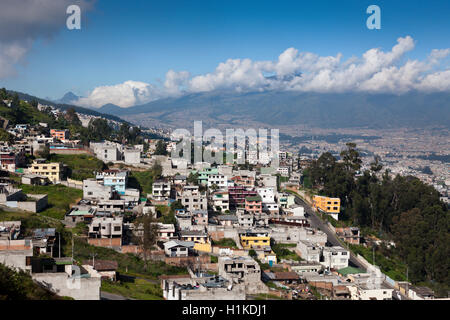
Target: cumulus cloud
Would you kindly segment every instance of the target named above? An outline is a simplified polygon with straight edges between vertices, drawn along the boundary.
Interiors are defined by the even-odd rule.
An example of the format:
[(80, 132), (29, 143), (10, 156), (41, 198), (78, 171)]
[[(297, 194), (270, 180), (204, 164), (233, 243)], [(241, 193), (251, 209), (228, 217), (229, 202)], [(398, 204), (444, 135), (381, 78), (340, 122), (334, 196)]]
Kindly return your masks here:
[(5, 43), (0, 42), (0, 78), (5, 78), (12, 75), (16, 74), (15, 65), (23, 61), (24, 58), (31, 46), (31, 42), (26, 40), (24, 41), (16, 41)]
[(50, 38), (59, 30), (65, 28), (67, 16), (66, 11), (68, 6), (74, 4), (80, 6), (82, 13), (93, 8), (94, 0), (23, 0), (19, 1), (15, 0), (2, 0), (0, 7), (0, 78), (8, 77), (15, 74), (15, 69), (16, 65), (24, 60), (26, 55), (31, 48), (33, 41), (39, 38)]
[(77, 101), (75, 103), (82, 106), (93, 107), (100, 107), (108, 103), (112, 103), (122, 107), (128, 107), (150, 101), (153, 94), (156, 90), (152, 85), (143, 82), (133, 81), (127, 81), (121, 84), (109, 86), (102, 86), (95, 88), (86, 98), (81, 98)]
[[(221, 63), (211, 72), (193, 77), (186, 71), (177, 72), (169, 69), (162, 87), (129, 81), (115, 86), (98, 87), (79, 102), (86, 106), (100, 106), (107, 103), (113, 103), (123, 107), (139, 104), (165, 97), (175, 96), (186, 93), (220, 90), (250, 91), (283, 90), (322, 92), (347, 92), (351, 91), (405, 93), (412, 90), (431, 91), (441, 91), (450, 90), (450, 71), (443, 66), (443, 60), (450, 55), (450, 49), (433, 49), (425, 60), (415, 60), (407, 59), (406, 54), (415, 48), (415, 41), (409, 36), (397, 38), (397, 43), (388, 52), (378, 48), (369, 49), (359, 57), (351, 57), (344, 61), (341, 53), (334, 56), (322, 56), (309, 52), (302, 52), (294, 48), (287, 48), (275, 61), (253, 61), (249, 59), (229, 59)], [(141, 93), (136, 97), (136, 91)]]

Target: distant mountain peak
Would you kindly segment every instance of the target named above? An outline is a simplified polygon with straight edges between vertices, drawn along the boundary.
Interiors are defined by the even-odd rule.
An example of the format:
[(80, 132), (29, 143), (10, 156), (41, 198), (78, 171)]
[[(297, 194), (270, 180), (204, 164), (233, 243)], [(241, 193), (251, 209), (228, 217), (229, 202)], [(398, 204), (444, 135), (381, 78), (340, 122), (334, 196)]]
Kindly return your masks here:
[(55, 102), (59, 103), (63, 103), (66, 104), (73, 103), (73, 102), (78, 100), (80, 97), (74, 94), (73, 92), (69, 91), (60, 99)]

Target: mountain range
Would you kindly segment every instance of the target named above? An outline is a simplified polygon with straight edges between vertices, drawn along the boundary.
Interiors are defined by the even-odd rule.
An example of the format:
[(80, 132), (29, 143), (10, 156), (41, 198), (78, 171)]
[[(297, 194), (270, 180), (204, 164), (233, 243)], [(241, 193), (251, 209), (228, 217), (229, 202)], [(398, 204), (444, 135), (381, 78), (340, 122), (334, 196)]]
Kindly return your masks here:
[(247, 123), (256, 123), (271, 126), (296, 125), (306, 125), (311, 127), (328, 128), (347, 128), (364, 127), (377, 129), (384, 128), (409, 127), (448, 126), (450, 122), (450, 93), (446, 92), (431, 93), (411, 92), (405, 94), (355, 93), (320, 93), (283, 91), (279, 92), (270, 91), (245, 93), (225, 92), (191, 93), (179, 97), (162, 99), (154, 101), (141, 105), (125, 108), (112, 104), (108, 104), (96, 110), (100, 112), (115, 115), (135, 123), (148, 126), (153, 123), (163, 123), (170, 126), (180, 127), (196, 120), (202, 120), (212, 126), (221, 124), (240, 125)]

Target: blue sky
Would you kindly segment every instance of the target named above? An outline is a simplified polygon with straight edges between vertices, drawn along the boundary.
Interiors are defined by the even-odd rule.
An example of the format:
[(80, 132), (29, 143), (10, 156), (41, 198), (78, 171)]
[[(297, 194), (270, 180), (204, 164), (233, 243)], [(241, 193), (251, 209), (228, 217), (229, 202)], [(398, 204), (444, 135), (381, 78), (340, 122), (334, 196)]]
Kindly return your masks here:
[[(276, 60), (283, 51), (290, 47), (324, 56), (342, 53), (344, 59), (361, 55), (370, 48), (392, 49), (399, 37), (411, 36), (415, 42), (415, 48), (406, 54), (406, 58), (424, 60), (432, 49), (450, 48), (450, 1), (367, 1), (361, 0), (325, 1), (252, 1), (248, 0), (232, 1), (128, 1), (98, 0), (93, 9), (82, 13), (82, 29), (69, 31), (63, 25), (50, 37), (37, 37), (24, 58), (16, 67), (16, 74), (0, 80), (0, 86), (44, 97), (58, 98), (70, 90), (79, 95), (85, 95), (97, 86), (114, 85), (129, 80), (155, 84), (164, 81), (165, 74), (170, 69), (178, 71), (187, 70), (193, 76), (212, 72), (219, 63), (231, 58), (248, 58), (253, 61)], [(367, 30), (366, 25), (366, 7), (375, 3), (381, 7), (381, 30)]]

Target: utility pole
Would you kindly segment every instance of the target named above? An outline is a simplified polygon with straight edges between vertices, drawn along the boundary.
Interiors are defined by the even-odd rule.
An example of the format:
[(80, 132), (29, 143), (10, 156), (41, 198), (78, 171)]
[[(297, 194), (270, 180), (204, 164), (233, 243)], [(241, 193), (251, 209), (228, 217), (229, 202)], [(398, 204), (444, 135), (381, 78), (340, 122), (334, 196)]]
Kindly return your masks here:
[(372, 247), (373, 251), (373, 263), (375, 266), (375, 246)]
[(73, 232), (72, 234), (72, 264), (74, 260), (74, 247)]
[(95, 269), (95, 256), (98, 254), (94, 253), (90, 256), (92, 256), (93, 265), (93, 269)]
[(59, 254), (59, 258), (61, 258), (61, 240), (60, 242), (61, 238), (61, 234), (62, 233), (58, 232), (58, 238), (59, 242), (58, 246)]

